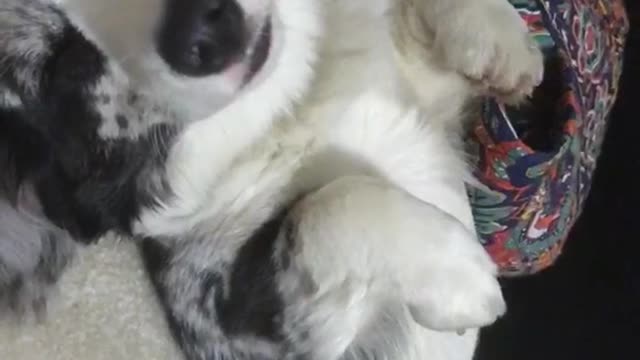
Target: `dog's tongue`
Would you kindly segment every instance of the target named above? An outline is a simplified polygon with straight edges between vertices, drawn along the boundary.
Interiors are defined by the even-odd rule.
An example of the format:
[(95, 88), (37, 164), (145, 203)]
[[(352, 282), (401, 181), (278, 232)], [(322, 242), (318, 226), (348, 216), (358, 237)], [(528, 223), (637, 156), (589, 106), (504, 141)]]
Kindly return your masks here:
[(225, 71), (225, 75), (231, 83), (235, 86), (241, 86), (245, 79), (249, 71), (249, 67), (246, 63), (242, 62), (237, 62), (229, 66)]

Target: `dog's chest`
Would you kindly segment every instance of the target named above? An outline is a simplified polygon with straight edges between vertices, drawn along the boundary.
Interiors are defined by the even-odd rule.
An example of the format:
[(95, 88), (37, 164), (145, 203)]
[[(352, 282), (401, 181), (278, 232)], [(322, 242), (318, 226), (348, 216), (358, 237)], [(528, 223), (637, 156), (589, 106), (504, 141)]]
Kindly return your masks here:
[(212, 199), (216, 199), (222, 214), (226, 216), (236, 212), (238, 217), (256, 218), (260, 222), (264, 221), (268, 214), (279, 209), (306, 190), (304, 185), (298, 179), (305, 163), (318, 149), (319, 145), (325, 141), (325, 137), (315, 132), (310, 126), (286, 124), (280, 124), (271, 130), (270, 134), (252, 146), (239, 156), (230, 168), (218, 178), (217, 183), (213, 186), (214, 192)]
[[(346, 124), (354, 121), (358, 124), (363, 122), (343, 116), (348, 110), (365, 93), (374, 92), (398, 97), (397, 90), (398, 86), (394, 60), (389, 54), (391, 44), (385, 19), (376, 19), (375, 25), (363, 22), (369, 26), (347, 36), (331, 37), (321, 54), (321, 60), (316, 68), (317, 76), (313, 85), (304, 101), (296, 106), (288, 115), (272, 121), (273, 127), (260, 136), (259, 140), (237, 153), (229, 153), (233, 160), (229, 166), (223, 160), (224, 168), (214, 168), (215, 180), (208, 182), (205, 205), (198, 210), (196, 222), (215, 238), (217, 248), (234, 249), (252, 232), (300, 197), (330, 181), (335, 171), (334, 161), (322, 155), (334, 151), (338, 154), (346, 147), (341, 142), (352, 137), (344, 135), (343, 129), (354, 128)], [(353, 31), (353, 23), (342, 27)]]

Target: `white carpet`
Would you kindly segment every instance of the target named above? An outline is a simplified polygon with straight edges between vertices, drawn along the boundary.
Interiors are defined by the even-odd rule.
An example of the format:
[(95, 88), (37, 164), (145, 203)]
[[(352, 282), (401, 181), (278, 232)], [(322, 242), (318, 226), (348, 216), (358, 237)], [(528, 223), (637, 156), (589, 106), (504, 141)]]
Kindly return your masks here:
[(49, 317), (45, 323), (37, 325), (31, 324), (18, 327), (7, 321), (0, 322), (0, 360), (174, 360), (182, 358), (169, 334), (163, 314), (155, 298), (135, 248), (132, 244), (106, 239), (99, 244), (81, 251), (75, 264), (69, 267), (60, 284), (60, 293), (56, 295)]

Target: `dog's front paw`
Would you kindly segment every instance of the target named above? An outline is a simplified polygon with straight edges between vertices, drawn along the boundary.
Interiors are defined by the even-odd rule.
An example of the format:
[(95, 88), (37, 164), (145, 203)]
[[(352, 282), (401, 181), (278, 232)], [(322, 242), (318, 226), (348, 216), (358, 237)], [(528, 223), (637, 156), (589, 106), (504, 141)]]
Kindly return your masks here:
[(32, 192), (25, 190), (20, 193), (19, 207), (17, 208), (0, 199), (0, 317), (6, 316), (20, 321), (43, 320), (47, 313), (47, 309), (50, 305), (51, 294), (56, 288), (56, 283), (66, 267), (73, 259), (75, 252), (75, 244), (67, 232), (59, 228), (40, 216)]
[(496, 278), (496, 266), (474, 236), (459, 223), (443, 219), (441, 228), (435, 230), (430, 236), (440, 236), (435, 242), (443, 242), (431, 248), (431, 253), (425, 258), (422, 266), (416, 266), (412, 277), (404, 282), (409, 311), (416, 322), (428, 328), (441, 331), (458, 331), (470, 328), (477, 328), (490, 325), (506, 312), (506, 305), (502, 296), (501, 288)]
[[(366, 302), (367, 294), (378, 291), (407, 306), (415, 320), (422, 326), (436, 330), (452, 331), (489, 325), (505, 312), (506, 307), (496, 275), (497, 267), (476, 238), (460, 221), (435, 206), (422, 201), (384, 181), (364, 176), (353, 176), (338, 179), (309, 195), (299, 202), (288, 215), (279, 243), (283, 256), (280, 265), (283, 269), (280, 292), (288, 299), (298, 296), (307, 302), (325, 297), (338, 300), (341, 306), (333, 304), (329, 308), (352, 307), (359, 302)], [(346, 316), (335, 321), (345, 321)]]
[(0, 288), (0, 315), (22, 322), (41, 322), (45, 320), (49, 311), (52, 296), (51, 293), (56, 289), (55, 284), (37, 276), (15, 278), (10, 284), (3, 284)]
[(436, 52), (442, 56), (443, 63), (480, 86), (481, 91), (508, 103), (517, 103), (529, 95), (542, 80), (543, 72), (543, 57), (540, 49), (528, 33), (526, 25), (515, 9), (505, 0), (496, 1), (479, 1), (462, 9), (452, 10), (437, 20), (434, 26)]

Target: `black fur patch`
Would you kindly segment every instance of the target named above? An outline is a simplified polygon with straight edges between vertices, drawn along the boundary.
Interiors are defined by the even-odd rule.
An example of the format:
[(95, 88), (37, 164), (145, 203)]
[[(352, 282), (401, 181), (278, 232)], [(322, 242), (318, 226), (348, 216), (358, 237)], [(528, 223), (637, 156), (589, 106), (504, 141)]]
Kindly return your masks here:
[(229, 334), (250, 334), (276, 341), (282, 340), (279, 328), (274, 322), (275, 317), (282, 312), (283, 304), (277, 291), (274, 277), (277, 271), (273, 258), (275, 250), (275, 243), (285, 216), (280, 215), (265, 224), (257, 231), (253, 235), (240, 250), (233, 264), (229, 285), (229, 293), (227, 299), (220, 302), (222, 305), (218, 307), (218, 317), (225, 332)]
[[(275, 276), (278, 272), (274, 261), (275, 243), (283, 223), (284, 215), (278, 215), (255, 231), (239, 250), (232, 264), (213, 264), (207, 270), (200, 270), (193, 264), (188, 263), (188, 257), (178, 257), (179, 250), (166, 247), (158, 241), (151, 239), (144, 240), (141, 247), (142, 255), (159, 297), (167, 310), (168, 322), (173, 334), (189, 359), (265, 359), (281, 360), (281, 356), (269, 358), (253, 353), (254, 349), (236, 344), (243, 339), (253, 338), (284, 351), (284, 341), (281, 322), (284, 305), (276, 287)], [(181, 248), (201, 240), (185, 238), (174, 242)], [(177, 280), (174, 274), (180, 274)]]
[[(74, 28), (68, 24), (52, 40), (47, 58), (37, 60), (43, 67), (40, 83), (25, 88), (17, 86), (4, 77), (2, 82), (22, 99), (23, 107), (16, 109), (0, 109), (2, 146), (19, 169), (4, 169), (4, 182), (19, 183), (28, 179), (35, 184), (46, 214), (57, 224), (70, 231), (80, 240), (91, 240), (111, 229), (129, 230), (130, 224), (142, 206), (152, 206), (152, 197), (142, 185), (140, 175), (149, 172), (151, 167), (161, 167), (174, 132), (170, 125), (158, 125), (136, 140), (124, 139), (106, 140), (98, 137), (98, 128), (103, 120), (95, 108), (95, 102), (105, 102), (108, 96), (97, 97), (94, 93), (97, 82), (107, 74), (107, 60), (97, 48), (89, 42)], [(120, 115), (116, 120), (119, 127), (126, 128), (130, 120)], [(40, 89), (34, 95), (28, 91), (32, 88)], [(156, 185), (154, 190), (165, 190)], [(12, 68), (26, 65), (14, 64)]]
[(124, 115), (120, 114), (116, 115), (116, 121), (118, 125), (121, 130), (126, 130), (129, 126), (128, 120)]
[[(111, 230), (127, 232), (143, 206), (153, 207), (158, 196), (169, 194), (162, 175), (167, 152), (175, 133), (173, 126), (158, 124), (136, 138), (103, 139), (98, 134), (99, 126), (105, 120), (97, 110), (96, 104), (112, 103), (114, 94), (105, 93), (98, 86), (102, 80), (110, 80), (108, 59), (90, 42), (48, 1), (32, 0), (5, 0), (0, 3), (0, 143), (0, 200), (1, 208), (0, 219), (21, 219), (25, 221), (10, 220), (20, 231), (0, 232), (0, 278), (0, 303), (25, 302), (24, 307), (39, 301), (47, 285), (55, 281), (73, 255), (72, 247), (66, 243), (69, 233), (75, 240), (89, 242)], [(38, 207), (37, 223), (19, 209), (19, 193), (28, 185)], [(117, 118), (117, 123), (122, 127), (132, 119)], [(8, 261), (24, 254), (27, 261)], [(134, 92), (130, 89), (114, 89), (125, 94)], [(33, 232), (16, 226), (34, 226)], [(29, 249), (26, 253), (14, 253), (21, 249)], [(28, 239), (14, 234), (28, 234)], [(145, 102), (137, 106), (151, 106)], [(138, 114), (147, 114), (140, 108)]]

